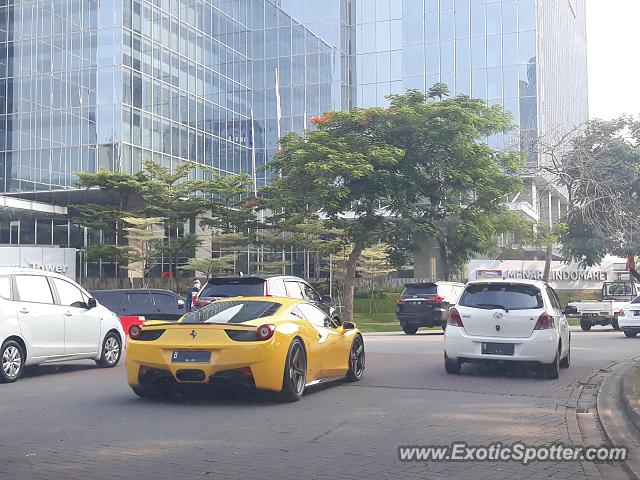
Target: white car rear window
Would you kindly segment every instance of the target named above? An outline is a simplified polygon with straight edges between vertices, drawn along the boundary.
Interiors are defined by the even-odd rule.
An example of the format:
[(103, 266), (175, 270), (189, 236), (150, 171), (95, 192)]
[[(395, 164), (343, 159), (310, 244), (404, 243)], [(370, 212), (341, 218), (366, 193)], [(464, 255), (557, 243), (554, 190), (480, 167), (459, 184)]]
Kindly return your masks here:
[(482, 309), (525, 310), (543, 308), (543, 301), (541, 293), (539, 289), (533, 285), (511, 284), (477, 284), (468, 286), (459, 303), (462, 306)]

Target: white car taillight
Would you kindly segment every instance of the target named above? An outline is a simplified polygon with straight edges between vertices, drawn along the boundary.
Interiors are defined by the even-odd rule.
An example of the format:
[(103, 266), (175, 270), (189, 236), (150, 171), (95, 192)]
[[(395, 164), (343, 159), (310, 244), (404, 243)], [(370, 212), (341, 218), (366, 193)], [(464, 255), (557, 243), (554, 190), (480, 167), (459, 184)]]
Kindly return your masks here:
[(543, 330), (556, 328), (555, 327), (554, 317), (545, 313), (540, 315), (534, 328), (534, 330)]
[(464, 327), (461, 317), (458, 311), (454, 308), (453, 308), (449, 311), (448, 324), (448, 325), (460, 327)]

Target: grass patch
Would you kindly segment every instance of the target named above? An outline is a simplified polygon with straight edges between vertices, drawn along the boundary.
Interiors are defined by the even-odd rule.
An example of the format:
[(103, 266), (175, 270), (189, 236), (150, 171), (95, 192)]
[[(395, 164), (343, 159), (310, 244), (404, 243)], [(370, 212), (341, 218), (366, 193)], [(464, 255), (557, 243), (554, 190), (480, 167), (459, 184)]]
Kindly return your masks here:
[(633, 392), (636, 399), (640, 399), (640, 368), (636, 368), (634, 369), (633, 380)]
[[(396, 306), (396, 297), (400, 294), (392, 292), (379, 292), (374, 299), (372, 304), (370, 304), (370, 299), (362, 296), (359, 296), (354, 299), (354, 320), (360, 330), (364, 332), (387, 332), (402, 331), (395, 314)], [(371, 308), (373, 313), (369, 313)]]

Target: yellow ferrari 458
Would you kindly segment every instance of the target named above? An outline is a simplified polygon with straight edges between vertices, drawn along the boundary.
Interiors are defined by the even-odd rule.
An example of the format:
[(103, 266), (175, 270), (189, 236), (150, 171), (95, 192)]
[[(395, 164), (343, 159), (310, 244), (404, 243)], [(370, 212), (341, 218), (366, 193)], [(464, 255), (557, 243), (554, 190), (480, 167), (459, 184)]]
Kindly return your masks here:
[(254, 386), (258, 389), (278, 392), (283, 400), (294, 401), (299, 399), (307, 386), (324, 381), (347, 377), (351, 381), (361, 380), (365, 366), (365, 353), (362, 335), (350, 321), (338, 325), (321, 310), (304, 300), (274, 297), (244, 297), (219, 300), (184, 316), (179, 322), (131, 327), (126, 357), (128, 383), (136, 394), (142, 397), (161, 393), (184, 384), (204, 384), (221, 381)]

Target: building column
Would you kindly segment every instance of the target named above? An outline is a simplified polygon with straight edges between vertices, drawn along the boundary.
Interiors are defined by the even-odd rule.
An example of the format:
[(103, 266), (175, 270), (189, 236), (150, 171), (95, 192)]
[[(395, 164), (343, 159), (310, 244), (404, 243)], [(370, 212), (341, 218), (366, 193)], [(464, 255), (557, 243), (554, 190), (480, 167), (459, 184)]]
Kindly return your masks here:
[(558, 197), (552, 199), (552, 209), (551, 222), (551, 226), (557, 223), (561, 217), (562, 215), (562, 210), (561, 199), (562, 198)]
[[(202, 227), (200, 223), (202, 220), (211, 219), (211, 213), (204, 213), (197, 216), (195, 220), (195, 225), (194, 232), (196, 236), (202, 243), (196, 247), (195, 254), (195, 258), (212, 258), (212, 252), (211, 229)], [(203, 272), (197, 272), (200, 274)]]
[(540, 206), (539, 217), (540, 215), (540, 223), (549, 227), (553, 227), (553, 199), (550, 191), (546, 191), (541, 195), (539, 204)]

